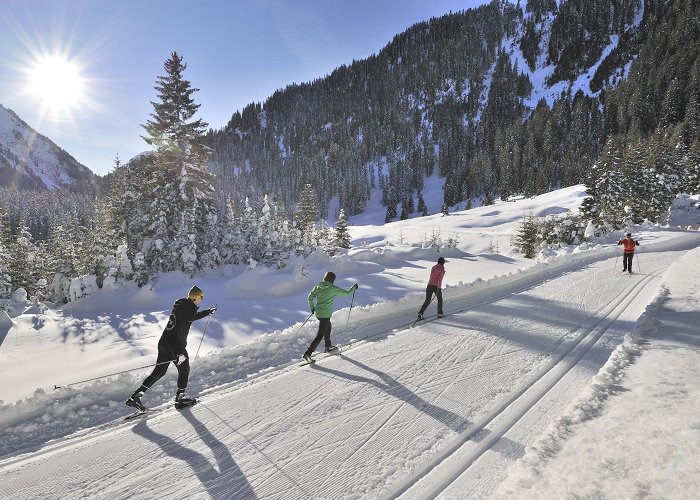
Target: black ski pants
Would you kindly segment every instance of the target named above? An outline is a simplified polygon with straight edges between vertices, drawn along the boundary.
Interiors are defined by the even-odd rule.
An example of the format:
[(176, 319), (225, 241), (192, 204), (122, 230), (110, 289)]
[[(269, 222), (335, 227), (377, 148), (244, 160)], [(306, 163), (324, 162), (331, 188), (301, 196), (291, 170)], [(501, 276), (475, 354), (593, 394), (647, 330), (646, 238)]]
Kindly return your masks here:
[(625, 252), (624, 254), (623, 252), (623, 271), (627, 271), (632, 272), (632, 261), (634, 256), (634, 252), (630, 253)]
[(437, 298), (437, 310), (438, 314), (443, 314), (443, 301), (441, 288), (433, 285), (427, 285), (426, 290), (426, 297), (424, 302), (419, 312), (422, 315), (425, 311), (431, 302), (433, 294), (435, 294)]
[(144, 391), (149, 388), (166, 373), (171, 360), (178, 370), (178, 379), (177, 386), (179, 390), (183, 390), (187, 388), (190, 369), (188, 352), (185, 349), (184, 353), (186, 357), (185, 361), (178, 366), (175, 362), (178, 354), (174, 350), (168, 343), (161, 340), (158, 345), (158, 354), (155, 367), (150, 375), (144, 381), (140, 389)]
[(331, 347), (331, 342), (330, 337), (332, 326), (330, 318), (319, 318), (319, 323), (318, 332), (316, 336), (310, 345), (305, 354), (311, 355), (316, 349), (320, 343), (322, 338), (324, 339), (326, 348)]

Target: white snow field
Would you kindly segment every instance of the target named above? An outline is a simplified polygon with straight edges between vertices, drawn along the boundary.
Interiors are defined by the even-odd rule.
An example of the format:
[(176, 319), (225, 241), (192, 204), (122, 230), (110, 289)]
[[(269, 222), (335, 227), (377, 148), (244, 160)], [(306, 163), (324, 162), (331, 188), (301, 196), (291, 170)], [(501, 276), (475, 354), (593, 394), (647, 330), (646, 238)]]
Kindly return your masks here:
[[(616, 235), (595, 244), (565, 249), (535, 265), (510, 253), (506, 234), (513, 232), (519, 214), (538, 210), (567, 211), (580, 196), (575, 189), (540, 198), (476, 209), (445, 218), (439, 223), (451, 231), (464, 230), (457, 248), (440, 250), (446, 258), (445, 318), (438, 319), (431, 303), (428, 320), (412, 326), (429, 270), (436, 257), (432, 249), (391, 243), (429, 228), (431, 217), (381, 227), (353, 227), (356, 249), (338, 258), (309, 260), (309, 276), (287, 276), (255, 270), (200, 281), (207, 294), (203, 307), (228, 293), (241, 295), (206, 324), (206, 319), (191, 332), (189, 348), (193, 366), (189, 391), (202, 397), (196, 406), (180, 411), (173, 409), (174, 368), (143, 397), (156, 411), (125, 422), (129, 409), (122, 403), (150, 370), (137, 370), (52, 391), (46, 380), (82, 380), (111, 372), (117, 358), (126, 369), (154, 362), (156, 341), (175, 291), (117, 291), (113, 310), (94, 312), (106, 306), (105, 293), (57, 310), (28, 307), (0, 322), (0, 333), (7, 329), (0, 351), (0, 380), (16, 380), (14, 393), (25, 399), (0, 407), (0, 498), (227, 498), (244, 499), (507, 498), (693, 498), (700, 489), (700, 342), (699, 337), (700, 232), (648, 226), (634, 229), (642, 244), (632, 275), (622, 274)], [(336, 300), (333, 342), (342, 345), (340, 355), (318, 355), (317, 363), (299, 368), (299, 357), (315, 333), (316, 320), (301, 324), (308, 314), (305, 294), (327, 267), (338, 270), (340, 286), (361, 283), (350, 314), (349, 301)], [(230, 346), (242, 319), (240, 308), (251, 318), (247, 337)], [(241, 284), (253, 281), (269, 294), (244, 298)], [(199, 357), (194, 356), (205, 325), (211, 335)], [(191, 284), (174, 278), (171, 287), (183, 295)], [(484, 251), (501, 234), (501, 253)], [(61, 356), (72, 365), (61, 370), (52, 367)]]

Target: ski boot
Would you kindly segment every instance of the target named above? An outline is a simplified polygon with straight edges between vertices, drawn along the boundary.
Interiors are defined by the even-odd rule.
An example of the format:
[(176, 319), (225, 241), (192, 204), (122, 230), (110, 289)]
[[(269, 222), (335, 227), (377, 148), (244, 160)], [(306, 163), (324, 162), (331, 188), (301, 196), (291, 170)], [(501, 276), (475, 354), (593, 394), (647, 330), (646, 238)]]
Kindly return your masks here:
[(145, 412), (147, 408), (145, 406), (141, 401), (141, 397), (142, 397), (144, 393), (140, 391), (135, 391), (131, 396), (125, 403), (126, 405), (137, 409), (140, 411)]
[(324, 351), (326, 353), (330, 353), (335, 352), (339, 349), (338, 348), (337, 346), (330, 345), (332, 346), (327, 346)]
[(185, 389), (181, 390), (178, 390), (175, 399), (175, 408), (180, 409), (192, 406), (197, 403), (197, 399), (188, 397), (185, 393)]

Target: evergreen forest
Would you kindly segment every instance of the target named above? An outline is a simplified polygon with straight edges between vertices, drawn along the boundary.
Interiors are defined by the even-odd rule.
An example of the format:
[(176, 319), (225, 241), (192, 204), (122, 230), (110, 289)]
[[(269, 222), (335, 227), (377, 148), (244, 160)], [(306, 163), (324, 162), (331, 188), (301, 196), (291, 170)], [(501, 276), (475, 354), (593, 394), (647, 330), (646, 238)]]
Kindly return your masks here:
[[(663, 221), (676, 194), (700, 192), (700, 3), (693, 0), (536, 0), (513, 2), (495, 0), (488, 5), (420, 22), (402, 33), (375, 55), (340, 67), (313, 82), (289, 85), (261, 103), (249, 103), (217, 131), (197, 117), (196, 90), (187, 79), (185, 58), (173, 51), (156, 80), (152, 114), (143, 121), (143, 138), (153, 151), (123, 163), (117, 156), (113, 171), (101, 180), (96, 193), (77, 190), (39, 191), (0, 189), (0, 297), (8, 297), (21, 287), (31, 296), (60, 303), (75, 299), (93, 289), (128, 280), (142, 287), (155, 282), (161, 273), (178, 270), (193, 276), (204, 269), (230, 264), (283, 266), (318, 249), (332, 254), (350, 246), (346, 218), (364, 211), (371, 196), (378, 193), (386, 210), (385, 222), (428, 214), (422, 190), (428, 176), (444, 178), (442, 212), (488, 204), (517, 195), (532, 196), (583, 182), (589, 195), (581, 206), (583, 219), (604, 230), (643, 220)], [(550, 68), (544, 81), (534, 79), (541, 68)]]

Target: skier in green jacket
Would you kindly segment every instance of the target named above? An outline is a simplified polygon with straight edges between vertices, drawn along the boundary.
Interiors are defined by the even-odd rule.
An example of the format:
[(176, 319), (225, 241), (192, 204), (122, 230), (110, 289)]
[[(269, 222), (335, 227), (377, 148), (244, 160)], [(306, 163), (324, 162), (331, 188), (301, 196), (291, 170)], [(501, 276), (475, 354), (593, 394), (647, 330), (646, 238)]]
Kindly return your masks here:
[(314, 287), (309, 294), (308, 301), (311, 311), (319, 321), (318, 333), (307, 350), (302, 356), (305, 361), (312, 362), (311, 354), (315, 351), (321, 340), (323, 338), (325, 342), (325, 352), (330, 352), (338, 349), (331, 344), (330, 337), (332, 325), (330, 320), (332, 315), (334, 299), (338, 296), (346, 296), (354, 293), (358, 287), (357, 282), (350, 288), (346, 290), (333, 284), (336, 278), (335, 274), (329, 271), (324, 274), (323, 281)]

